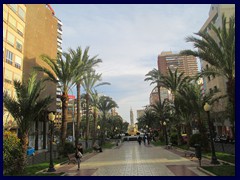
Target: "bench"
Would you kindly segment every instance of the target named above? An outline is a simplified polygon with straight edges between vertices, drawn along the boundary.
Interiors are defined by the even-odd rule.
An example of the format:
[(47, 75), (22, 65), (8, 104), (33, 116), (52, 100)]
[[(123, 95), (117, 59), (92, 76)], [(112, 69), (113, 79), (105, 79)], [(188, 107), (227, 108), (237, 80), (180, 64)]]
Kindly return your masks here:
[(170, 143), (165, 147), (168, 149), (172, 149), (172, 143)]
[(193, 147), (189, 147), (189, 149), (184, 152), (186, 158), (187, 156), (191, 157), (191, 159), (196, 156), (195, 152), (195, 148)]
[(68, 156), (68, 164), (72, 163), (71, 162), (75, 164), (76, 162), (76, 160), (75, 153), (71, 154), (66, 155)]
[(100, 148), (93, 147), (93, 150), (96, 152), (101, 152), (100, 149)]

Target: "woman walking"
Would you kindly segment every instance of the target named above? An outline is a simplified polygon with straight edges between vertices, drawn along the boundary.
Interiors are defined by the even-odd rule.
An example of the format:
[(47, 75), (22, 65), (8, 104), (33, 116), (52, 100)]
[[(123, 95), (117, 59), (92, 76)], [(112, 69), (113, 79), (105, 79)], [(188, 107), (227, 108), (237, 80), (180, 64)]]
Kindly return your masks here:
[(83, 154), (83, 150), (82, 143), (79, 143), (76, 148), (75, 156), (78, 164), (78, 169), (76, 170), (80, 170), (80, 164), (81, 160), (80, 159), (82, 158)]

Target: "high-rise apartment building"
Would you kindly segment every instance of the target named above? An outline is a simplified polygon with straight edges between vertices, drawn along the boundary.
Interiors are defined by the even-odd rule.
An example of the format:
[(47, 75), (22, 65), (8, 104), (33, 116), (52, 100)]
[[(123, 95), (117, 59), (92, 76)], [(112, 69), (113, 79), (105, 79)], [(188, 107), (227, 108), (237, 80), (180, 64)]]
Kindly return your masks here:
[[(47, 55), (53, 59), (57, 59), (58, 52), (62, 52), (61, 46), (62, 42), (62, 37), (61, 39), (62, 32), (61, 28), (62, 24), (60, 20), (56, 17), (54, 12), (50, 5), (46, 4), (26, 4), (27, 13), (26, 14), (25, 34), (24, 41), (24, 47), (23, 75), (23, 80), (26, 81), (29, 77), (29, 75), (33, 69), (34, 66), (40, 66), (49, 67), (41, 60), (41, 55)], [(37, 128), (40, 133), (38, 135), (39, 143), (37, 149), (46, 148), (46, 136), (45, 136), (48, 127), (44, 119), (40, 119), (38, 123), (31, 129), (29, 140), (29, 145), (34, 146), (35, 132)], [(41, 95), (43, 97), (49, 95), (55, 97), (55, 101), (49, 107), (48, 111), (52, 111), (56, 112), (58, 100), (56, 96), (59, 90), (55, 83), (49, 82), (45, 82), (45, 89)], [(41, 79), (45, 74), (38, 72), (38, 78)], [(56, 114), (56, 120), (60, 119), (62, 114)]]
[[(222, 26), (222, 15), (224, 14), (227, 19), (231, 16), (236, 14), (235, 13), (235, 5), (233, 4), (215, 4), (211, 5), (208, 18), (200, 30), (201, 31), (206, 32), (210, 34), (214, 37), (216, 37), (216, 36), (213, 32), (209, 26), (212, 22), (215, 26), (220, 27)], [(221, 120), (221, 112), (225, 112), (224, 111), (227, 105), (227, 99), (225, 98), (226, 99), (221, 99), (213, 105), (212, 111), (217, 112), (216, 115), (220, 116), (220, 117), (215, 117), (216, 123), (215, 121), (215, 126), (217, 126), (216, 130), (218, 134), (222, 135), (223, 134), (227, 134), (231, 136), (231, 132), (230, 125), (229, 121), (225, 120), (225, 121)], [(226, 94), (226, 79), (223, 77), (216, 77), (214, 78), (210, 77), (206, 77), (208, 78), (204, 78), (204, 88), (206, 92), (207, 93), (214, 90), (216, 88), (220, 89), (222, 91), (216, 95), (222, 95)], [(201, 64), (202, 68), (210, 67), (210, 63), (209, 65), (206, 61), (201, 60)]]
[[(170, 71), (175, 71), (177, 68), (179, 73), (184, 72), (185, 77), (186, 76), (191, 76), (189, 77), (195, 76), (198, 72), (197, 62), (195, 57), (193, 56), (185, 56), (174, 53), (170, 51), (166, 52), (162, 52), (158, 57), (158, 70), (164, 75), (166, 75), (168, 73), (168, 69), (172, 70)], [(163, 102), (165, 98), (166, 99), (172, 100), (172, 96), (171, 92), (167, 89), (163, 87), (161, 87), (160, 90), (161, 102)], [(158, 89), (155, 87), (150, 94), (150, 99), (149, 97), (150, 105), (152, 105), (159, 101), (158, 93)]]
[(165, 75), (168, 71), (168, 69), (170, 69), (174, 71), (178, 68), (179, 73), (180, 72), (184, 72), (184, 75), (187, 76), (194, 76), (197, 74), (198, 70), (196, 58), (193, 56), (185, 56), (177, 54), (175, 54), (170, 51), (168, 52), (162, 52), (158, 57), (158, 68), (161, 73)]
[[(24, 46), (25, 33), (26, 13), (26, 6), (23, 4), (3, 4), (3, 90), (9, 94), (10, 96), (15, 97), (16, 93), (13, 86), (13, 81), (16, 80), (22, 81), (23, 70)], [(15, 122), (13, 118), (9, 113), (9, 112), (4, 109), (3, 120), (3, 124), (5, 128), (12, 129), (16, 129), (17, 127)]]

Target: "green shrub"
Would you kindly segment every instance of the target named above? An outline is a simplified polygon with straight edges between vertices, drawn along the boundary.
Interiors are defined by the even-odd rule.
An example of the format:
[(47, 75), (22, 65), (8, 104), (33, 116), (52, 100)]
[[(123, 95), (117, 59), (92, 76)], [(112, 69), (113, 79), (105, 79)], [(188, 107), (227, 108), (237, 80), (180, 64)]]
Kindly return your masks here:
[(207, 149), (208, 145), (208, 139), (206, 138), (201, 134), (193, 134), (190, 138), (190, 142), (189, 142), (191, 147), (194, 147), (195, 144), (200, 144), (203, 149)]
[(58, 148), (59, 150), (59, 154), (65, 157), (68, 155), (66, 154), (70, 154), (75, 152), (75, 148), (73, 144), (69, 142), (66, 142), (64, 146), (64, 147), (60, 145)]
[(178, 143), (178, 137), (176, 132), (172, 132), (171, 135), (170, 139), (171, 137), (171, 142), (173, 145), (177, 145)]
[(6, 175), (13, 175), (17, 173), (17, 172), (21, 173), (22, 172), (24, 168), (24, 164), (21, 165), (21, 163), (20, 158), (23, 158), (20, 140), (15, 133), (13, 133), (9, 131), (4, 131), (3, 142), (3, 161), (4, 167), (3, 174)]

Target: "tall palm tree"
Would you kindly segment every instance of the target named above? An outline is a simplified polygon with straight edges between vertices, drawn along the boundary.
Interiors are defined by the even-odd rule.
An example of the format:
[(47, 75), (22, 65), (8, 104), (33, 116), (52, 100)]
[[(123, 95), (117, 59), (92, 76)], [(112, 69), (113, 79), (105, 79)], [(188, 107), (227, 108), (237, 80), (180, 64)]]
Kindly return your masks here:
[(94, 144), (96, 140), (96, 134), (97, 120), (97, 116), (98, 110), (97, 105), (99, 102), (99, 96), (96, 90), (94, 90), (94, 91), (91, 95), (92, 102), (93, 116), (93, 132), (94, 136), (93, 139), (93, 143), (91, 144)]
[(88, 51), (89, 51), (89, 47), (86, 47), (83, 53), (81, 47), (77, 47), (76, 51), (70, 48), (69, 51), (73, 60), (78, 62), (82, 64), (78, 68), (77, 70), (76, 68), (76, 81), (77, 99), (77, 124), (75, 136), (76, 136), (75, 143), (77, 146), (80, 135), (80, 130), (79, 132), (81, 120), (80, 108), (81, 100), (81, 85), (83, 78), (83, 76), (95, 66), (102, 61), (101, 59), (97, 59), (97, 56), (93, 56), (92, 58), (89, 58)]
[(118, 105), (117, 104), (111, 97), (107, 96), (100, 96), (99, 98), (99, 102), (97, 106), (97, 107), (102, 114), (102, 121), (101, 125), (102, 129), (101, 127), (102, 133), (102, 140), (104, 144), (104, 136), (103, 132), (105, 127), (105, 124), (107, 120), (107, 115), (109, 111), (113, 108), (118, 108)]
[(160, 104), (161, 106), (161, 99), (160, 88), (162, 83), (161, 82), (162, 75), (159, 70), (158, 70), (154, 68), (154, 69), (148, 72), (145, 76), (146, 76), (148, 77), (143, 80), (146, 81), (151, 81), (150, 85), (155, 84), (156, 84), (156, 86), (158, 90), (158, 95)]
[(99, 81), (101, 81), (101, 74), (97, 74), (96, 72), (92, 70), (93, 71), (88, 71), (84, 76), (83, 78), (82, 85), (86, 93), (86, 120), (87, 124), (86, 139), (86, 148), (88, 147), (88, 143), (89, 129), (89, 104), (90, 96), (93, 92), (93, 88), (95, 88), (102, 85), (110, 85), (110, 83), (104, 82), (97, 84), (95, 84)]
[(23, 83), (19, 81), (14, 80), (14, 88), (16, 91), (16, 97), (14, 98), (10, 97), (7, 93), (4, 93), (4, 99), (3, 97), (4, 106), (14, 118), (18, 126), (19, 133), (18, 135), (20, 139), (22, 146), (22, 154), (20, 160), (23, 168), (26, 160), (26, 153), (29, 140), (29, 132), (31, 127), (40, 114), (42, 110), (46, 110), (47, 108), (53, 100), (53, 98), (49, 96), (44, 97), (40, 97), (41, 92), (44, 90), (43, 82), (42, 81), (38, 81), (36, 80), (37, 76), (37, 74), (33, 72), (30, 76), (27, 82)]
[(182, 51), (181, 54), (186, 55), (192, 55), (201, 59), (209, 63), (212, 66), (202, 70), (200, 74), (202, 76), (207, 76), (205, 77), (211, 76), (215, 77), (216, 76), (222, 76), (226, 78), (227, 92), (229, 99), (229, 101), (232, 105), (234, 110), (235, 106), (235, 16), (230, 17), (228, 21), (224, 15), (222, 17), (222, 26), (218, 27), (213, 24), (210, 24), (210, 27), (214, 35), (203, 32), (194, 33), (201, 38), (199, 38), (192, 36), (187, 37), (186, 40), (188, 42), (192, 42), (195, 48), (198, 48), (198, 51), (186, 50)]
[(61, 57), (59, 54), (57, 59), (52, 59), (48, 56), (46, 55), (42, 55), (41, 57), (44, 62), (50, 67), (50, 69), (45, 67), (39, 66), (33, 67), (38, 71), (43, 72), (47, 74), (48, 75), (42, 79), (50, 81), (56, 84), (60, 84), (60, 86), (62, 93), (60, 96), (62, 103), (62, 117), (61, 138), (61, 142), (63, 146), (65, 144), (67, 127), (68, 107), (68, 92), (70, 88), (74, 85), (76, 76), (75, 77), (76, 72), (76, 68), (77, 70), (81, 64), (81, 63), (77, 61), (73, 61), (71, 55), (68, 53), (63, 53)]

